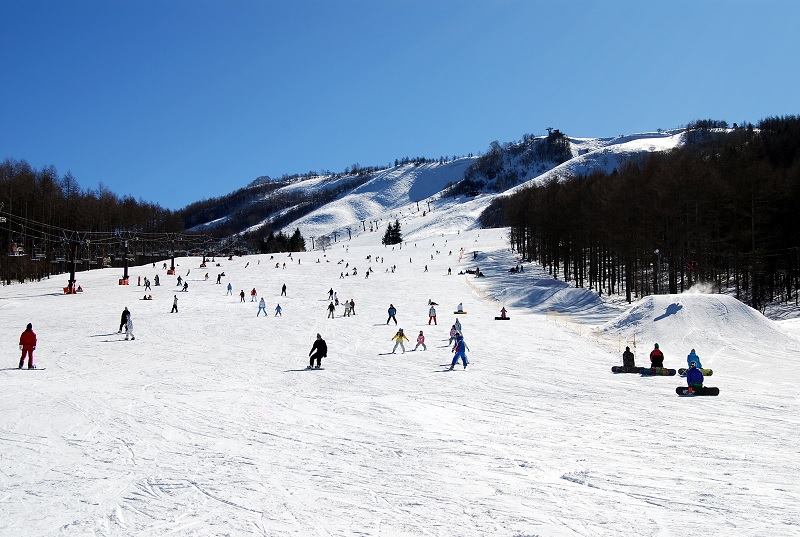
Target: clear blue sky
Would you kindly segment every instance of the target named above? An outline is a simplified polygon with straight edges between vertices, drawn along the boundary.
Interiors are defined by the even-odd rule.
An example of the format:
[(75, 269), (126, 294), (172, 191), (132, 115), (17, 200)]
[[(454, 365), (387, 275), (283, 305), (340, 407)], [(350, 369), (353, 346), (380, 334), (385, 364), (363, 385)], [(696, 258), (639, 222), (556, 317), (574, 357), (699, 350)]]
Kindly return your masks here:
[(574, 0), (567, 2), (528, 0), (5, 0), (0, 3), (0, 158), (24, 159), (37, 168), (52, 164), (62, 175), (70, 171), (84, 190), (101, 184), (121, 196), (130, 195), (176, 210), (194, 201), (227, 194), (258, 177), (328, 170), (338, 172), (353, 164), (386, 165), (401, 157), (435, 157), (484, 152), (492, 141), (508, 142), (555, 127), (571, 136), (598, 137), (674, 128), (701, 117), (740, 122), (800, 113), (800, 0)]

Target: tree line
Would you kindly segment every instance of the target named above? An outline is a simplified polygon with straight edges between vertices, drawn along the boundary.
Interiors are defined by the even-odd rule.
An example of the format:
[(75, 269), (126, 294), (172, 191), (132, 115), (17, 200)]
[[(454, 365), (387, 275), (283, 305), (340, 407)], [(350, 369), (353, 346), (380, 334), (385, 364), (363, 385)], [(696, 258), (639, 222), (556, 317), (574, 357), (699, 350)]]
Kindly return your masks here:
[(624, 294), (629, 303), (633, 297), (684, 291), (698, 281), (711, 283), (717, 291), (728, 291), (760, 311), (770, 302), (797, 300), (800, 283), (800, 221), (797, 210), (800, 199), (800, 117), (787, 116), (763, 119), (756, 125), (749, 124), (727, 128), (727, 123), (706, 119), (689, 124), (682, 147), (625, 164), (622, 169), (528, 188), (512, 196), (494, 201), (481, 217), (484, 226), (510, 226), (512, 247), (527, 259), (540, 261), (552, 275), (606, 294)]

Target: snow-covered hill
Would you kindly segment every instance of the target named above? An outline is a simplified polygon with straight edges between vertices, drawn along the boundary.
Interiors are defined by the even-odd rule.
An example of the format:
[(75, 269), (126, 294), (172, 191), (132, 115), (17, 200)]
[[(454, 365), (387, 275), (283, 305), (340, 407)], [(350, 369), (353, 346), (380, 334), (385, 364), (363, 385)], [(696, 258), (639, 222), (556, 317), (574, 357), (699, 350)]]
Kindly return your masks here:
[[(407, 241), (391, 248), (380, 245), (381, 231), (342, 234), (327, 251), (217, 259), (201, 269), (199, 258), (178, 258), (177, 272), (190, 283), (183, 293), (159, 265), (131, 268), (132, 286), (119, 286), (120, 269), (105, 269), (79, 274), (83, 294), (63, 296), (63, 278), (0, 288), (0, 330), (5, 366), (0, 372), (0, 536), (285, 535), (468, 536), (797, 535), (800, 523), (798, 371), (792, 367), (797, 338), (756, 312), (716, 294), (649, 297), (630, 306), (603, 302), (593, 293), (556, 282), (534, 264), (510, 274), (519, 261), (508, 248), (506, 229), (480, 230), (473, 225), (483, 198), (438, 200), (424, 213), (409, 193), (425, 173), (385, 178), (386, 184), (407, 180), (391, 197), (365, 185), (360, 204), (343, 199), (307, 219), (312, 233), (329, 233), (324, 214), (335, 227), (367, 215), (356, 210), (375, 202), (374, 219), (400, 218)], [(674, 391), (684, 378), (611, 374), (625, 344), (632, 345), (641, 365), (654, 342), (661, 343), (669, 367), (681, 367), (691, 346), (714, 372), (705, 382), (721, 389), (719, 397), (679, 398)], [(37, 371), (17, 370), (19, 334), (30, 321), (38, 334)], [(463, 325), (470, 365), (450, 372), (449, 330), (457, 318)], [(355, 315), (326, 317), (329, 290), (355, 302)], [(317, 332), (330, 347), (321, 371), (304, 371)], [(133, 315), (135, 342), (118, 333), (120, 312), (126, 305)], [(266, 300), (269, 316), (257, 315), (257, 302), (239, 300), (253, 289)], [(163, 279), (145, 302), (137, 276)], [(407, 333), (406, 353), (391, 354), (398, 327)], [(437, 324), (428, 324), (429, 298), (437, 302)], [(399, 324), (386, 324), (389, 303), (397, 307)], [(424, 333), (427, 350), (412, 350), (418, 333)], [(494, 320), (505, 305), (511, 320)], [(478, 279), (465, 272), (477, 267), (486, 275)], [(173, 296), (179, 297), (179, 313), (170, 313)], [(467, 315), (451, 313), (462, 302)]]

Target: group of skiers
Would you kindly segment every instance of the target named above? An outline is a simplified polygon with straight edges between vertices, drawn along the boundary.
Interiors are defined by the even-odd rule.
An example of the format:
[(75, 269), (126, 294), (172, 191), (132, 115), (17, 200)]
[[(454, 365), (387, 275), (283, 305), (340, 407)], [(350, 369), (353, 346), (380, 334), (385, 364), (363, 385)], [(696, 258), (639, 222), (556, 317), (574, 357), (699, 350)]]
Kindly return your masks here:
[[(688, 386), (695, 388), (702, 387), (704, 380), (701, 361), (694, 348), (690, 352), (687, 356), (687, 369), (686, 376)], [(664, 354), (660, 349), (658, 343), (655, 343), (653, 349), (650, 354), (651, 367), (656, 368), (664, 368)], [(622, 355), (623, 361), (623, 366), (627, 368), (636, 368), (634, 356), (628, 345)]]

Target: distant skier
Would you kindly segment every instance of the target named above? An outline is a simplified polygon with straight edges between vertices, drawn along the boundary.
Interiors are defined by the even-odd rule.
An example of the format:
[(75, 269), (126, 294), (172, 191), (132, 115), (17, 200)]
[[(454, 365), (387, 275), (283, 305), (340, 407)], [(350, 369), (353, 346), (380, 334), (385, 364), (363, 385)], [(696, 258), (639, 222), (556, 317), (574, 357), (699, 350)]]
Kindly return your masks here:
[(328, 318), (334, 318), (334, 315), (335, 307), (333, 302), (330, 302), (329, 306), (327, 307), (328, 313)]
[(456, 319), (454, 325), (453, 325), (459, 333), (463, 333), (462, 328), (462, 324), (461, 326), (460, 320)]
[(402, 328), (400, 328), (397, 333), (393, 336), (392, 340), (396, 342), (393, 348), (392, 353), (394, 354), (398, 346), (400, 346), (403, 354), (405, 351), (403, 341), (410, 341), (405, 335)]
[(173, 305), (172, 308), (171, 313), (177, 313), (178, 311), (178, 300), (177, 295), (174, 295)]
[(226, 296), (228, 295), (232, 295), (232, 285), (230, 282), (227, 286), (227, 291)]
[(350, 311), (352, 315), (355, 315), (355, 304), (353, 299), (351, 299), (350, 302)]
[(687, 385), (692, 388), (702, 388), (704, 377), (702, 372), (695, 362), (691, 362), (686, 376), (687, 380)]
[(331, 288), (328, 293), (328, 299), (331, 300), (333, 299), (334, 294), (334, 290)]
[(35, 369), (33, 352), (36, 348), (37, 342), (37, 337), (32, 328), (32, 324), (28, 323), (25, 331), (21, 335), (19, 341), (19, 347), (22, 352), (18, 368), (22, 369), (24, 365), (26, 354), (28, 358), (28, 369)]
[(125, 307), (121, 315), (120, 325), (119, 328), (118, 333), (122, 333), (122, 331), (125, 326), (130, 313), (127, 307)]
[(326, 343), (319, 333), (316, 336), (316, 340), (313, 345), (311, 350), (309, 353), (310, 360), (309, 365), (306, 369), (310, 369), (314, 366), (314, 362), (316, 359), (316, 364), (315, 368), (321, 368), (321, 359), (327, 356), (327, 347)]
[(691, 349), (690, 353), (687, 357), (687, 364), (690, 368), (693, 362), (695, 364), (697, 368), (701, 369), (703, 367), (699, 358), (696, 354), (695, 349)]
[(265, 299), (262, 297), (259, 302), (258, 307), (257, 318), (263, 310), (266, 318), (267, 315), (265, 307)]
[(282, 286), (281, 292), (281, 296), (287, 296), (286, 293), (287, 287), (285, 283)]
[(435, 326), (437, 324), (436, 317), (436, 311), (433, 305), (432, 304), (429, 310), (429, 319), (428, 323), (430, 326), (432, 320)]
[(662, 352), (659, 348), (659, 344), (655, 342), (654, 349), (650, 352), (651, 367), (658, 368), (663, 368), (664, 356)]
[(394, 320), (394, 321), (397, 326), (397, 321), (395, 316), (396, 314), (396, 308), (391, 303), (388, 309), (388, 318), (386, 324), (388, 325), (390, 320)]
[(251, 297), (251, 302), (253, 302), (256, 300), (257, 296), (257, 292), (255, 288), (253, 288), (250, 293)]
[(456, 342), (451, 352), (455, 353), (449, 369), (453, 370), (459, 358), (461, 358), (463, 367), (465, 370), (468, 364), (468, 363), (465, 351), (469, 349), (461, 334), (457, 334), (456, 338)]
[(240, 302), (245, 302), (245, 293), (243, 289), (240, 292), (239, 297), (240, 295)]
[(631, 351), (629, 346), (626, 346), (625, 350), (622, 356), (623, 360), (623, 366), (627, 368), (627, 367), (631, 367), (631, 368), (635, 367), (635, 360), (634, 355)]
[(133, 331), (133, 326), (132, 319), (130, 315), (129, 314), (127, 319), (126, 326), (126, 333), (125, 340), (135, 340), (135, 337)]
[(281, 304), (278, 304), (275, 309), (275, 316), (282, 316), (282, 309), (280, 305)]
[(454, 324), (451, 328), (450, 333), (450, 338), (448, 342), (448, 345), (452, 344), (456, 339), (457, 334), (458, 336), (458, 331), (455, 326)]
[(418, 335), (416, 340), (416, 344), (413, 350), (417, 351), (417, 348), (421, 345), (423, 348), (423, 350), (427, 350), (425, 343), (425, 337), (422, 330), (421, 330)]

